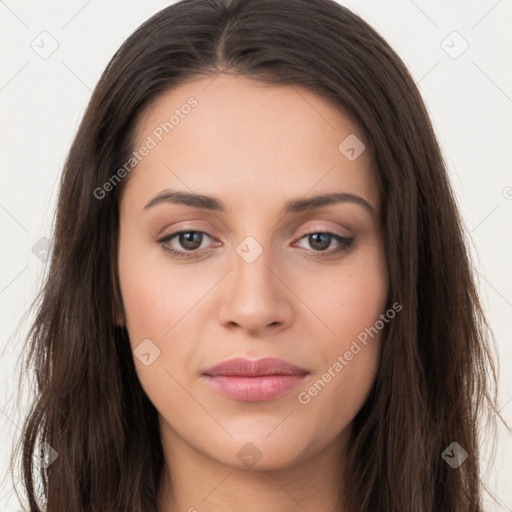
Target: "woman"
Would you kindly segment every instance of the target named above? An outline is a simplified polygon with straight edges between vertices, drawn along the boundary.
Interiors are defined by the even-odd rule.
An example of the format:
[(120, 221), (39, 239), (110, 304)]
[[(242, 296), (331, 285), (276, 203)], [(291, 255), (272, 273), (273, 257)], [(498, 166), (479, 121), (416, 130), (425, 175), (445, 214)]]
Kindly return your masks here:
[(30, 363), (34, 364), (39, 390), (21, 437), (24, 480), (31, 511), (40, 510), (31, 463), (34, 453), (42, 455), (38, 470), (45, 484), (41, 500), (49, 511), (344, 511), (482, 512), (478, 462), (477, 422), (486, 405), (496, 413), (495, 371), (488, 343), (490, 338), (476, 293), (460, 221), (441, 155), (424, 105), (409, 72), (387, 43), (360, 18), (331, 0), (184, 0), (157, 13), (134, 33), (115, 54), (96, 87), (64, 167), (59, 199), (51, 267), (31, 336)]

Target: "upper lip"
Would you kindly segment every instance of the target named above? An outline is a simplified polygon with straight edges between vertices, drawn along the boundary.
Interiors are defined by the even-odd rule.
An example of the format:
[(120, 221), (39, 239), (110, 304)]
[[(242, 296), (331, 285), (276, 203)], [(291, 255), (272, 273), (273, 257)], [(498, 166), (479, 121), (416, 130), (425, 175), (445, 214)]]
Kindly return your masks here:
[(210, 376), (216, 376), (220, 375), (227, 376), (242, 376), (253, 377), (273, 375), (300, 375), (307, 374), (308, 371), (285, 361), (274, 358), (268, 357), (254, 361), (243, 358), (235, 358), (224, 361), (206, 370), (204, 374)]

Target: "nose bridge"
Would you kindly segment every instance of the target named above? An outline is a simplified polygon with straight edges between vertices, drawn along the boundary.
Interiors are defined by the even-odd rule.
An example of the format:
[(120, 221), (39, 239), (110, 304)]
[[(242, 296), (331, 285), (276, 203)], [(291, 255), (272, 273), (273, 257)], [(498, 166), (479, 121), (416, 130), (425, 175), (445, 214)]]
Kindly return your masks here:
[(233, 269), (224, 289), (222, 306), (220, 310), (220, 320), (224, 323), (234, 323), (248, 330), (257, 330), (272, 324), (285, 322), (290, 318), (291, 308), (285, 296), (285, 289), (275, 275), (278, 266), (273, 256), (270, 238), (262, 235), (258, 239), (264, 238), (261, 243), (253, 236), (247, 236), (236, 247), (233, 256)]
[(252, 298), (269, 301), (277, 290), (275, 288), (274, 276), (268, 268), (276, 265), (272, 257), (272, 250), (270, 237), (265, 237), (261, 234), (258, 241), (254, 236), (246, 236), (238, 245), (235, 250), (233, 279), (238, 299), (246, 301)]

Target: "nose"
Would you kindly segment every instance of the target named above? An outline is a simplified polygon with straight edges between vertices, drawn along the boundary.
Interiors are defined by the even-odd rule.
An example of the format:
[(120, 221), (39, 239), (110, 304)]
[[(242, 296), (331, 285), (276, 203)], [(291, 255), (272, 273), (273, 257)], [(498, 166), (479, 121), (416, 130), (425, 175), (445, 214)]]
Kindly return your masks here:
[(251, 334), (257, 333), (262, 334), (270, 329), (274, 332), (284, 329), (291, 324), (293, 317), (293, 308), (290, 301), (293, 296), (279, 272), (279, 267), (271, 257), (270, 251), (265, 250), (253, 261), (249, 263), (236, 252), (233, 256), (233, 268), (222, 282), (222, 302), (218, 315), (219, 320), (224, 327), (232, 328), (237, 327)]

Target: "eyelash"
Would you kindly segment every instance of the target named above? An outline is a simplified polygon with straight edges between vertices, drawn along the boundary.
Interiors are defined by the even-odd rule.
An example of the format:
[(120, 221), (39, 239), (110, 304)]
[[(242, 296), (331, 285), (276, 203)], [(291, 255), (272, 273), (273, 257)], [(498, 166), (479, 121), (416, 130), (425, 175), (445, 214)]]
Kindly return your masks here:
[[(174, 257), (180, 259), (188, 259), (196, 257), (195, 255), (203, 251), (205, 249), (197, 249), (190, 251), (178, 251), (171, 248), (168, 244), (172, 239), (181, 234), (200, 233), (211, 238), (206, 232), (195, 230), (179, 230), (156, 240), (166, 252), (170, 253)], [(326, 231), (312, 231), (303, 235), (299, 240), (311, 235), (318, 234), (329, 235), (341, 245), (336, 249), (319, 251), (311, 250), (318, 254), (320, 258), (329, 258), (339, 254), (344, 253), (351, 249), (354, 243), (354, 238), (344, 237), (332, 232)]]

